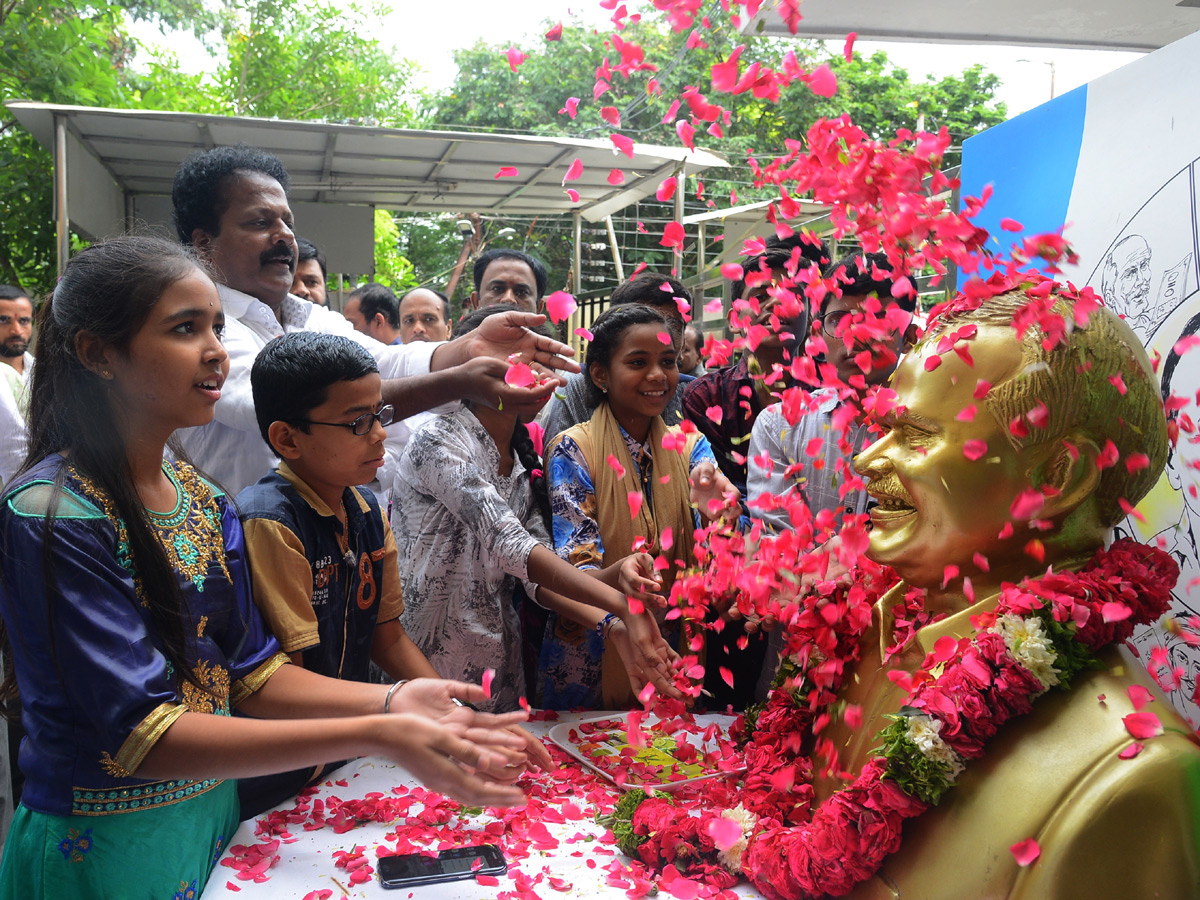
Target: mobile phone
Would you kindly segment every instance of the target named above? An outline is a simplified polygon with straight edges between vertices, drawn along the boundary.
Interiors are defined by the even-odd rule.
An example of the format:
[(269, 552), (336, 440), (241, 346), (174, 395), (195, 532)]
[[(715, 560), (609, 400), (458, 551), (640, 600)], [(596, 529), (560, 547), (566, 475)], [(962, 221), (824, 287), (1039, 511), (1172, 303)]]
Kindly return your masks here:
[(436, 856), (409, 854), (378, 858), (376, 867), (383, 887), (391, 889), (459, 880), (471, 879), (478, 875), (501, 875), (507, 871), (507, 863), (499, 848), (491, 844), (444, 849)]

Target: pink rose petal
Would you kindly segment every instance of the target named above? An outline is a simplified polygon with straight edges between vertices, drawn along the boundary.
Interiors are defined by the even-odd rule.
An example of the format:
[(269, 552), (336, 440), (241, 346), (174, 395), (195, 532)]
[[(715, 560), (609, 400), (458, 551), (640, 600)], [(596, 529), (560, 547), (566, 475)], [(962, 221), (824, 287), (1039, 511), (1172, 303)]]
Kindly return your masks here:
[(583, 327), (579, 327), (574, 330), (574, 334), (589, 342), (594, 340), (594, 334), (589, 330)]
[(718, 425), (722, 424), (723, 416), (723, 409), (719, 406), (711, 406), (706, 409), (705, 416)]
[(710, 820), (707, 825), (707, 831), (718, 850), (726, 851), (743, 838), (743, 828), (737, 821), (722, 816)]
[(1123, 717), (1122, 721), (1130, 735), (1136, 739), (1141, 740), (1147, 739), (1161, 735), (1165, 729), (1156, 714), (1149, 712), (1134, 712)]
[(808, 82), (811, 90), (820, 97), (831, 97), (837, 92), (838, 86), (836, 76), (827, 64), (821, 64), (809, 77)]
[(502, 166), (493, 178), (498, 179), (504, 177), (515, 177), (519, 175), (518, 169), (516, 167), (508, 166)]
[(481, 681), (481, 685), (484, 691), (486, 697), (490, 699), (492, 695), (491, 689), (495, 673), (494, 669), (488, 668), (483, 673)]
[(1131, 759), (1137, 756), (1144, 748), (1144, 744), (1135, 741), (1120, 751), (1118, 757), (1123, 760)]
[(579, 309), (575, 298), (570, 294), (564, 291), (556, 291), (545, 298), (545, 305), (546, 311), (552, 322), (559, 323), (568, 319)]
[(670, 200), (675, 193), (677, 186), (677, 178), (673, 176), (665, 179), (661, 182), (656, 194), (656, 199), (662, 202), (666, 202)]
[(642, 493), (637, 491), (632, 491), (627, 493), (631, 519), (636, 519), (642, 506), (644, 498)]
[(512, 363), (505, 375), (505, 383), (511, 386), (521, 388), (528, 387), (532, 385), (537, 381), (531, 368), (527, 364), (520, 362)]
[(853, 52), (854, 44), (857, 38), (857, 32), (851, 32), (847, 34), (843, 50), (843, 56), (846, 62), (852, 62), (853, 58)]
[(576, 180), (581, 177), (583, 169), (583, 165), (580, 158), (576, 158), (569, 166), (562, 183), (564, 184), (568, 181)]
[(576, 97), (570, 97), (566, 100), (564, 108), (559, 110), (559, 114), (567, 114), (572, 119), (576, 119), (578, 105), (580, 102), (580, 98)]
[(1040, 847), (1035, 839), (1029, 838), (1011, 846), (1010, 850), (1019, 866), (1026, 867), (1030, 865), (1037, 859), (1040, 854)]
[(1135, 684), (1128, 687), (1127, 692), (1132, 705), (1136, 711), (1140, 711), (1153, 700), (1153, 696), (1144, 686)]
[(580, 195), (577, 190), (571, 189), (567, 189), (566, 192), (573, 203), (577, 203), (580, 202)]
[(527, 59), (526, 55), (514, 46), (510, 46), (506, 55), (511, 71), (515, 73), (520, 65)]
[(988, 447), (986, 442), (980, 439), (969, 439), (963, 443), (963, 456), (969, 460), (975, 461), (981, 458), (987, 453)]

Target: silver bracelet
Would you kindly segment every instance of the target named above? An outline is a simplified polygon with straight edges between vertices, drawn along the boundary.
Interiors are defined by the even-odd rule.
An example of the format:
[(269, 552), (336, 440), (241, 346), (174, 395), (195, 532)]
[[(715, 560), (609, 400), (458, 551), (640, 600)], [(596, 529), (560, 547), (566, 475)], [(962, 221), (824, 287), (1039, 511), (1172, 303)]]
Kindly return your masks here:
[(408, 683), (411, 679), (403, 679), (394, 683), (388, 690), (385, 696), (383, 707), (383, 713), (388, 714), (390, 710), (390, 705), (395, 694), (402, 686)]

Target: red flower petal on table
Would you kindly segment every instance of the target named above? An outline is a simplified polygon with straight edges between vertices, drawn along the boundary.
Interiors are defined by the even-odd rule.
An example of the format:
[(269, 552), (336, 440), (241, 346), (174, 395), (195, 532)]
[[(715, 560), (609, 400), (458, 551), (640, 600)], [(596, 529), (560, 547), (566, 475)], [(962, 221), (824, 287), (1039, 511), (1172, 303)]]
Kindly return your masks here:
[(1131, 759), (1137, 756), (1145, 748), (1142, 743), (1135, 741), (1121, 750), (1118, 754), (1118, 757), (1123, 760)]
[(718, 425), (722, 424), (723, 416), (723, 409), (719, 406), (711, 406), (706, 409), (705, 416)]
[(618, 168), (612, 168), (607, 178), (607, 182), (611, 185), (618, 186), (625, 183), (624, 171)]
[(857, 32), (851, 32), (847, 34), (843, 50), (843, 57), (848, 62), (852, 62), (854, 45), (857, 38)]
[(506, 53), (506, 57), (508, 61), (511, 71), (515, 73), (518, 67), (527, 59), (526, 55), (514, 46), (511, 46)]
[(630, 511), (631, 519), (636, 519), (643, 503), (644, 498), (642, 493), (637, 491), (632, 491), (628, 493), (628, 502)]
[(1119, 602), (1105, 602), (1102, 607), (1102, 617), (1104, 622), (1107, 623), (1123, 621), (1131, 616), (1133, 611), (1130, 607), (1123, 603)]
[(544, 299), (545, 308), (552, 322), (559, 323), (568, 319), (579, 308), (575, 299), (571, 294), (564, 291), (556, 291)]
[(514, 387), (529, 387), (535, 383), (536, 379), (532, 369), (527, 364), (520, 362), (512, 363), (505, 375), (505, 383)]
[(503, 177), (515, 177), (519, 175), (518, 168), (510, 166), (505, 166), (500, 168), (494, 177), (496, 179)]
[(1161, 735), (1164, 730), (1163, 725), (1156, 714), (1149, 712), (1134, 712), (1123, 717), (1122, 721), (1130, 735), (1136, 739), (1143, 740)]
[(1015, 498), (1010, 507), (1010, 515), (1015, 520), (1027, 520), (1036, 517), (1043, 507), (1046, 498), (1040, 491), (1032, 488), (1026, 488)]
[(1128, 687), (1127, 692), (1135, 711), (1140, 711), (1154, 699), (1151, 693), (1143, 686), (1134, 684)]
[(1001, 229), (1008, 232), (1019, 232), (1023, 230), (1024, 226), (1019, 222), (1011, 218), (1001, 218), (1000, 225)]
[(546, 32), (544, 36), (547, 41), (560, 41), (562, 37), (563, 27), (562, 23), (560, 22), (554, 25)]
[(681, 245), (685, 237), (684, 229), (681, 223), (673, 221), (667, 223), (664, 229), (663, 236), (659, 243), (663, 246), (668, 247), (677, 247)]
[(559, 114), (567, 114), (572, 119), (576, 118), (578, 105), (580, 102), (580, 98), (574, 97), (569, 97), (565, 102), (565, 107), (559, 110)]
[(564, 184), (568, 181), (576, 180), (581, 177), (583, 169), (583, 165), (580, 158), (576, 158), (570, 165), (563, 179), (562, 184)]
[(601, 108), (600, 113), (602, 119), (615, 127), (620, 127), (621, 122), (619, 110), (613, 106), (606, 106)]
[(494, 669), (488, 668), (483, 673), (481, 681), (481, 685), (487, 698), (491, 699), (491, 689), (495, 673)]
[(669, 201), (675, 194), (678, 182), (676, 177), (672, 176), (663, 180), (658, 187), (656, 194), (656, 199), (662, 202)]
[(478, 885), (491, 887), (500, 885), (496, 876), (479, 874), (475, 878)]
[(985, 455), (988, 449), (986, 442), (980, 439), (969, 439), (963, 443), (963, 456), (969, 460), (976, 461)]
[(838, 86), (836, 76), (827, 64), (822, 64), (807, 78), (811, 91), (821, 97), (831, 97), (837, 92)]
[(632, 159), (634, 154), (634, 143), (632, 139), (626, 136), (616, 133), (610, 134), (610, 140), (617, 149), (628, 157)]
[(232, 882), (227, 881), (226, 888), (231, 891), (236, 892), (240, 892), (241, 888)]
[(1026, 867), (1030, 865), (1037, 859), (1040, 854), (1040, 847), (1035, 839), (1029, 838), (1011, 846), (1010, 850), (1019, 866)]

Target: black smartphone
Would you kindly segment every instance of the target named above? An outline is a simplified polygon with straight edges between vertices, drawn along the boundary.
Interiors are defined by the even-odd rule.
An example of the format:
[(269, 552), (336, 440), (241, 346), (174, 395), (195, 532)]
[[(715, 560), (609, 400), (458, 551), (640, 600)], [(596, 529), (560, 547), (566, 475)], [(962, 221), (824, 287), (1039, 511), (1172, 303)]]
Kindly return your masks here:
[(499, 848), (491, 844), (445, 849), (436, 856), (417, 854), (408, 854), (378, 858), (376, 867), (383, 887), (391, 889), (451, 881), (471, 879), (478, 875), (501, 875), (507, 871), (507, 863)]

